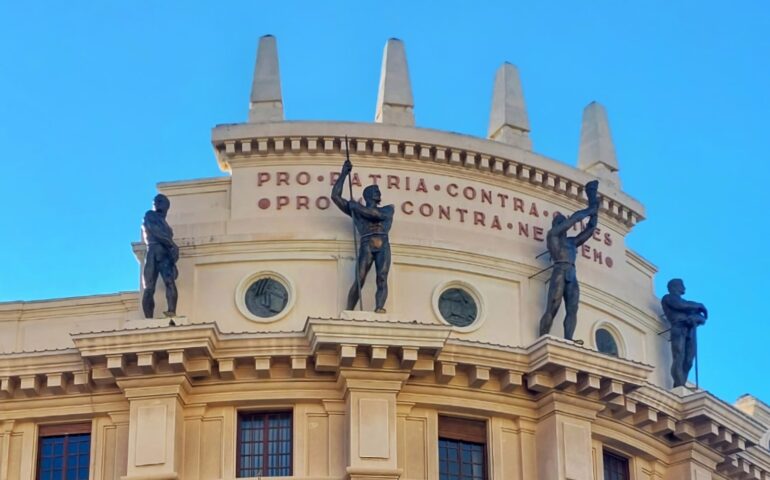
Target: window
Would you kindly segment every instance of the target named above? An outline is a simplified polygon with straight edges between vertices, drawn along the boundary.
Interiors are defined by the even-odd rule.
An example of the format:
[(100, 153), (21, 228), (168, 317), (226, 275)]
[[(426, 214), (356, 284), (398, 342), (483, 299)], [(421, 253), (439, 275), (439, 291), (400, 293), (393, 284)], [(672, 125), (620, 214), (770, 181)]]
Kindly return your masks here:
[(627, 458), (615, 454), (604, 450), (603, 454), (604, 476), (604, 480), (630, 480), (629, 467), (629, 462)]
[(89, 476), (91, 436), (91, 424), (86, 422), (81, 424), (39, 426), (39, 433), (37, 475), (37, 480), (88, 480)]
[(601, 328), (596, 330), (595, 339), (598, 351), (605, 354), (617, 357), (619, 356), (619, 351), (617, 343), (614, 337), (607, 329)]
[(480, 421), (441, 416), (439, 420), (439, 468), (440, 480), (486, 480), (486, 422)]
[(237, 477), (284, 476), (292, 476), (292, 412), (244, 412), (239, 415), (238, 422), (237, 457)]

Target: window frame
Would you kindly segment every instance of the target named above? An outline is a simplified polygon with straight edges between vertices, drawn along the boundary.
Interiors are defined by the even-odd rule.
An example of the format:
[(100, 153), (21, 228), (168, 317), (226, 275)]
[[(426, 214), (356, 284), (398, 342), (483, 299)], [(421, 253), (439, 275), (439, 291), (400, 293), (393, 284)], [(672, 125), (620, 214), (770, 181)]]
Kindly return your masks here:
[[(439, 414), (437, 420), (437, 438), (436, 447), (438, 450), (441, 439), (467, 443), (481, 446), (483, 458), (482, 469), (482, 480), (489, 480), (490, 469), (489, 460), (489, 423), (487, 418), (473, 418)], [(439, 463), (437, 471), (440, 479), (441, 472), (440, 451), (437, 456)], [(444, 424), (442, 429), (442, 419)]]
[[(262, 478), (293, 478), (295, 470), (295, 445), (296, 437), (294, 429), (295, 425), (294, 412), (292, 408), (273, 408), (269, 409), (240, 409), (236, 410), (235, 420), (236, 424), (235, 453), (235, 479)], [(260, 415), (264, 417), (271, 415), (279, 415), (283, 414), (289, 414), (290, 448), (289, 475), (271, 475), (263, 474), (257, 477), (241, 475), (241, 440), (242, 428), (241, 421), (242, 417), (252, 415)], [(264, 448), (262, 452), (263, 459), (269, 458), (267, 447), (268, 442), (264, 442)], [(263, 431), (268, 432), (269, 428)]]
[(88, 434), (89, 441), (88, 464), (88, 479), (92, 475), (91, 468), (92, 464), (93, 442), (92, 421), (83, 421), (85, 422), (54, 424), (45, 424), (37, 426), (37, 433), (35, 459), (35, 479), (40, 480), (42, 461), (42, 444), (44, 439), (55, 437), (64, 437), (63, 463), (61, 469), (64, 476), (61, 478), (66, 478), (67, 457), (66, 448), (69, 436)]
[(634, 480), (633, 472), (634, 468), (633, 457), (619, 451), (602, 446), (602, 480), (606, 479), (607, 472), (606, 470), (605, 455), (619, 459), (626, 461), (626, 468), (627, 480)]
[(597, 330), (604, 329), (609, 333), (613, 339), (616, 345), (618, 351), (618, 355), (612, 357), (623, 359), (627, 357), (627, 351), (626, 340), (617, 327), (612, 322), (605, 320), (600, 320), (594, 324), (591, 330), (591, 343), (597, 352), (610, 356), (613, 356), (599, 351), (596, 339)]

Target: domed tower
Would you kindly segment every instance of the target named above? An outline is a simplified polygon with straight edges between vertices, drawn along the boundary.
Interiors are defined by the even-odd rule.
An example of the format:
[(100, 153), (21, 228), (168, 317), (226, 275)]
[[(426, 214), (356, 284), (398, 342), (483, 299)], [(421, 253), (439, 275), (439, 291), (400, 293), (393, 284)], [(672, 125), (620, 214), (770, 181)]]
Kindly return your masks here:
[[(374, 122), (285, 121), (276, 38), (260, 38), (246, 123), (215, 126), (211, 139), (221, 178), (159, 183), (158, 190), (171, 202), (166, 219), (179, 248), (176, 316), (146, 320), (140, 304), (145, 291), (53, 301), (2, 304), (0, 315), (0, 479), (65, 478), (53, 472), (74, 471), (75, 478), (141, 480), (266, 478), (380, 480), (454, 479), (489, 480), (684, 480), (770, 478), (767, 407), (752, 397), (743, 398), (738, 409), (691, 385), (674, 388), (669, 375), (671, 356), (659, 301), (653, 293), (654, 265), (626, 247), (625, 237), (644, 216), (643, 206), (621, 189), (619, 168), (604, 107), (594, 101), (584, 109), (577, 168), (535, 153), (518, 68), (505, 62), (495, 74), (487, 139), (418, 127), (404, 44), (395, 38), (386, 41)], [(594, 209), (565, 233), (578, 239), (574, 268), (580, 292), (574, 334), (563, 330), (563, 305), (547, 333), (541, 327), (551, 273), (562, 268), (549, 245), (549, 230), (571, 214)], [(353, 224), (366, 216), (364, 188), (375, 185), (392, 215), (374, 234)], [(353, 275), (366, 247), (374, 250), (371, 271), (358, 283)], [(141, 265), (148, 259), (144, 242), (132, 245)], [(375, 312), (375, 297), (386, 291), (382, 312)], [(158, 281), (156, 302), (163, 303), (164, 286)], [(348, 157), (353, 165), (348, 176), (340, 169)], [(596, 198), (586, 185), (599, 180)], [(377, 256), (387, 245), (389, 257)]]

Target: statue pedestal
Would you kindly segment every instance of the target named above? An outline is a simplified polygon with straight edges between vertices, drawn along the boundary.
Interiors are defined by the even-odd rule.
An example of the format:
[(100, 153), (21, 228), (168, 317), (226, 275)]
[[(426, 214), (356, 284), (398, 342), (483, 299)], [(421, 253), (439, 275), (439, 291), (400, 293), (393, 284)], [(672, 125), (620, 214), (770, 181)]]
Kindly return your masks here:
[(679, 386), (670, 390), (671, 392), (679, 397), (686, 397), (695, 393), (697, 391), (684, 386)]
[(172, 319), (176, 326), (185, 325), (189, 325), (190, 323), (189, 319), (185, 316), (173, 316), (175, 317), (170, 317), (147, 319), (143, 318), (127, 320), (123, 328), (127, 330), (150, 328), (171, 327), (170, 322)]
[(370, 322), (386, 322), (409, 323), (417, 323), (410, 320), (400, 319), (389, 313), (377, 313), (369, 311), (345, 310), (340, 313), (339, 318), (345, 320), (372, 321)]

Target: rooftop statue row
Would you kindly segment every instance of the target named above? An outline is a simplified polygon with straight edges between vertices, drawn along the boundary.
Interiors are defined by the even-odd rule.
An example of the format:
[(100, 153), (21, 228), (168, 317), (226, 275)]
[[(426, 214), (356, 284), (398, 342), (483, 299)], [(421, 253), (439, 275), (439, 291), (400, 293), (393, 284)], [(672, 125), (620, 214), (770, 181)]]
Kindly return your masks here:
[[(529, 136), (530, 126), (519, 71), (514, 65), (506, 62), (501, 65), (495, 75), (487, 138), (526, 150), (532, 150), (532, 142)], [(384, 49), (374, 121), (378, 123), (415, 127), (414, 101), (404, 43), (400, 40), (392, 38), (387, 41)], [(620, 188), (619, 169), (605, 108), (597, 102), (592, 102), (584, 108), (578, 157), (578, 167), (600, 179), (605, 184)], [(283, 101), (276, 39), (271, 34), (260, 38), (250, 98), (249, 123), (279, 122), (284, 120)]]
[[(352, 218), (356, 263), (355, 280), (348, 293), (346, 308), (353, 311), (357, 303), (363, 311), (361, 289), (372, 266), (376, 269), (375, 313), (384, 313), (388, 294), (387, 280), (391, 261), (389, 234), (394, 216), (394, 205), (381, 206), (381, 193), (377, 185), (370, 185), (363, 191), (364, 205), (354, 199), (349, 178), (353, 167), (348, 157), (332, 188), (331, 199), (340, 210)], [(579, 247), (593, 236), (599, 216), (598, 179), (584, 185), (589, 206), (568, 216), (555, 214), (546, 238), (547, 250), (551, 259), (547, 301), (540, 321), (539, 334), (549, 334), (562, 302), (565, 302), (564, 337), (572, 341), (576, 326), (580, 291), (575, 264)], [(147, 250), (142, 278), (144, 290), (142, 304), (145, 317), (153, 318), (155, 288), (158, 277), (164, 281), (167, 305), (164, 315), (173, 319), (176, 314), (177, 295), (176, 282), (179, 250), (173, 240), (173, 231), (165, 219), (171, 203), (163, 194), (155, 198), (153, 210), (146, 212), (143, 224), (143, 235)], [(505, 63), (496, 74), (488, 134), (488, 139), (528, 150), (532, 148), (528, 133), (530, 129), (518, 71), (513, 65)], [(414, 127), (414, 104), (403, 42), (390, 38), (385, 46), (375, 122)], [(673, 362), (671, 371), (675, 386), (684, 385), (695, 356), (695, 328), (705, 322), (706, 309), (700, 304), (683, 300), (684, 286), (680, 279), (669, 282), (669, 294), (663, 298), (663, 309), (671, 326)], [(619, 186), (618, 169), (605, 109), (594, 101), (584, 111), (579, 158), (579, 167), (608, 185)], [(283, 106), (275, 37), (265, 35), (260, 40), (250, 100), (249, 123), (279, 122), (283, 120)], [(569, 229), (582, 225), (582, 230), (575, 237), (568, 236)], [(350, 186), (349, 199), (342, 198), (346, 179)]]
[[(381, 192), (376, 184), (366, 187), (363, 192), (364, 206), (353, 198), (350, 177), (353, 165), (347, 158), (332, 189), (331, 198), (340, 210), (352, 218), (354, 244), (357, 245), (355, 281), (349, 291), (346, 310), (354, 310), (357, 302), (362, 309), (361, 289), (372, 266), (376, 267), (375, 313), (384, 313), (388, 293), (387, 280), (391, 262), (389, 234), (394, 218), (394, 205), (381, 206)], [(589, 205), (567, 217), (559, 213), (554, 215), (551, 228), (547, 234), (547, 245), (552, 263), (545, 310), (540, 321), (540, 335), (548, 335), (563, 300), (565, 304), (564, 335), (567, 340), (573, 340), (579, 303), (579, 287), (575, 264), (578, 247), (591, 237), (598, 223), (598, 181), (591, 181), (585, 187)], [(143, 284), (142, 309), (146, 318), (153, 318), (155, 305), (154, 297), (158, 276), (164, 281), (167, 304), (164, 314), (173, 326), (178, 296), (176, 284), (179, 249), (173, 239), (173, 231), (166, 218), (171, 205), (166, 195), (158, 194), (155, 198), (153, 208), (145, 214), (142, 226), (143, 240), (147, 247), (142, 276)], [(672, 354), (671, 373), (675, 387), (684, 386), (695, 359), (697, 350), (696, 329), (706, 321), (708, 314), (703, 304), (682, 299), (685, 289), (682, 279), (673, 279), (668, 284), (669, 293), (662, 298), (662, 308), (669, 323)], [(580, 233), (572, 237), (567, 235), (570, 229), (586, 218), (590, 219)], [(347, 179), (350, 187), (350, 200), (343, 199), (343, 189)]]

